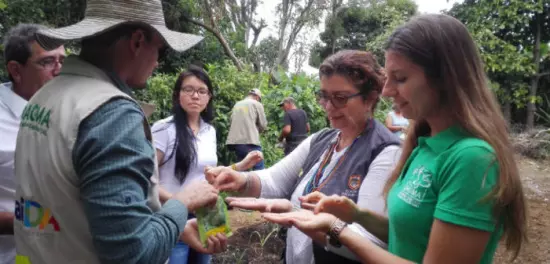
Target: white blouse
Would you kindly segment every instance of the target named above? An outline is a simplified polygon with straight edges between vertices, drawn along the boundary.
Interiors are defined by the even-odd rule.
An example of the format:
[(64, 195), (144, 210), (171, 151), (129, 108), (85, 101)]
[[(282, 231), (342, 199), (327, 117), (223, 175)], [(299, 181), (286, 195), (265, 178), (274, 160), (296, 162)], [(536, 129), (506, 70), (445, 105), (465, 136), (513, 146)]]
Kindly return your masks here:
[(176, 127), (172, 116), (165, 119), (157, 121), (152, 128), (154, 146), (157, 150), (161, 151), (164, 155), (163, 161), (159, 165), (159, 169), (160, 185), (169, 192), (174, 194), (180, 191), (183, 187), (196, 180), (205, 180), (204, 169), (207, 166), (217, 166), (216, 130), (213, 126), (205, 122), (201, 118), (199, 131), (194, 141), (197, 155), (195, 164), (192, 164), (183, 183), (180, 183), (175, 174), (175, 152), (172, 156), (176, 142)]

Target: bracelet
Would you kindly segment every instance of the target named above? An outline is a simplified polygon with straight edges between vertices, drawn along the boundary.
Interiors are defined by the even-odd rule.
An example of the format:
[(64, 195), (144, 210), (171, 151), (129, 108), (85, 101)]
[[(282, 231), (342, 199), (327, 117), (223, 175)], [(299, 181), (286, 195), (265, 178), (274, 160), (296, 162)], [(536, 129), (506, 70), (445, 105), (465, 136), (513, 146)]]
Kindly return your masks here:
[(245, 183), (244, 190), (240, 193), (244, 193), (243, 194), (248, 192), (250, 187), (250, 174), (248, 173), (243, 172), (242, 175), (246, 176), (245, 177)]
[(331, 246), (338, 248), (342, 246), (339, 240), (339, 238), (340, 234), (347, 225), (347, 224), (339, 219), (336, 219), (331, 225), (329, 230), (327, 234), (327, 237)]

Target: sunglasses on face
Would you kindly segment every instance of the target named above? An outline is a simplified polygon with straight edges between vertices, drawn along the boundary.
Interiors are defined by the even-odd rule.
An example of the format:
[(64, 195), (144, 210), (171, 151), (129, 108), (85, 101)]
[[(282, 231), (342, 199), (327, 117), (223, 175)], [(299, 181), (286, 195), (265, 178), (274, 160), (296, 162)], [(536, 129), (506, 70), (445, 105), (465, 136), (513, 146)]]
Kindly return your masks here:
[(346, 106), (349, 99), (362, 95), (360, 92), (355, 94), (347, 95), (341, 94), (331, 95), (320, 91), (316, 93), (316, 96), (318, 103), (324, 107), (326, 107), (326, 105), (329, 101), (335, 108), (342, 108)]

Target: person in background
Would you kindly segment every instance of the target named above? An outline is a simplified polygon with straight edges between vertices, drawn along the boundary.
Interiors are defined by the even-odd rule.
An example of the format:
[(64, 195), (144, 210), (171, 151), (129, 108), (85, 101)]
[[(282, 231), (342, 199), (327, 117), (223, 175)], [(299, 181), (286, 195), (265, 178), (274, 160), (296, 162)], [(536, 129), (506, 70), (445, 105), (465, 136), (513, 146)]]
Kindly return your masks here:
[[(388, 75), (382, 95), (390, 97), (399, 105), (404, 116), (415, 121), (404, 142), (403, 153), (384, 189), (388, 212), (387, 217), (363, 207), (344, 197), (324, 197), (316, 204), (314, 216), (295, 213), (280, 215), (263, 215), (269, 220), (294, 226), (308, 234), (328, 233), (332, 240), (348, 247), (365, 263), (382, 264), (419, 263), (432, 264), (493, 263), (493, 257), (500, 241), (517, 257), (527, 234), (526, 204), (519, 173), (510, 141), (506, 123), (495, 96), (489, 87), (479, 50), (464, 24), (451, 16), (430, 14), (415, 17), (394, 31), (388, 40), (385, 65)], [(369, 241), (356, 235), (348, 225), (337, 225), (338, 218), (348, 223), (359, 223), (368, 230), (389, 243), (388, 251), (382, 250)]]
[(397, 104), (393, 103), (392, 106), (392, 111), (389, 112), (386, 119), (385, 123), (387, 128), (397, 136), (401, 138), (404, 138), (404, 133), (408, 127), (409, 125), (409, 120), (403, 116)]
[[(299, 197), (312, 193), (323, 193), (327, 195), (345, 195), (362, 206), (381, 214), (385, 215), (385, 201), (381, 195), (384, 186), (400, 156), (400, 140), (396, 137), (381, 123), (374, 119), (373, 112), (379, 99), (385, 78), (375, 57), (369, 52), (353, 50), (344, 50), (330, 56), (320, 65), (319, 74), (321, 87), (316, 96), (330, 121), (331, 128), (324, 129), (308, 137), (291, 153), (268, 169), (250, 172), (239, 172), (223, 167), (210, 169), (206, 174), (208, 181), (222, 191), (235, 191), (245, 198), (232, 198), (226, 199), (231, 206), (244, 209), (277, 212), (302, 211), (313, 216), (312, 211), (299, 209), (302, 202)], [(357, 257), (347, 248), (332, 246), (327, 240), (325, 234), (316, 234), (310, 237), (294, 228), (288, 229), (286, 245), (286, 263), (310, 264), (315, 263), (357, 263)], [(364, 237), (383, 248), (387, 244), (357, 224), (352, 224), (353, 234)]]
[(36, 41), (35, 33), (44, 26), (33, 24), (20, 24), (9, 30), (4, 39), (3, 52), (7, 71), (10, 82), (0, 84), (0, 133), (1, 137), (0, 144), (0, 263), (15, 263), (15, 245), (13, 233), (15, 202), (15, 184), (14, 159), (17, 135), (23, 110), (30, 98), (48, 81), (58, 75), (65, 57), (65, 51), (63, 45), (46, 52)]
[[(237, 158), (237, 162), (241, 161), (252, 151), (262, 151), (259, 133), (264, 132), (267, 128), (267, 120), (265, 114), (263, 105), (261, 103), (261, 91), (258, 89), (252, 89), (245, 99), (240, 101), (235, 104), (232, 110), (230, 127), (226, 142), (227, 147), (234, 152)], [(264, 162), (262, 160), (253, 167), (254, 170), (259, 170), (264, 168)]]
[[(156, 122), (152, 128), (153, 139), (158, 159), (160, 184), (159, 190), (160, 200), (164, 203), (193, 182), (205, 180), (204, 168), (217, 166), (217, 148), (216, 131), (212, 123), (214, 119), (214, 89), (208, 74), (201, 68), (191, 65), (187, 70), (180, 74), (174, 86), (172, 98), (172, 116)], [(180, 240), (176, 245), (170, 257), (170, 263), (179, 264), (191, 263), (200, 264), (210, 263), (211, 255), (199, 253)], [(263, 158), (256, 152), (252, 152), (242, 161), (232, 166), (238, 170), (247, 170), (257, 162), (256, 157)], [(193, 214), (189, 214), (188, 219), (195, 218)]]
[(286, 97), (279, 105), (285, 113), (284, 116), (284, 121), (283, 128), (280, 135), (278, 139), (280, 143), (281, 142), (285, 141), (285, 146), (284, 150), (285, 156), (292, 152), (303, 140), (307, 138), (310, 131), (310, 126), (308, 120), (307, 115), (305, 111), (297, 108), (295, 104), (295, 100), (291, 97)]
[(152, 142), (151, 130), (144, 112), (133, 96), (133, 89), (144, 88), (167, 48), (182, 52), (197, 44), (203, 37), (169, 30), (165, 25), (161, 0), (124, 1), (114, 0), (87, 0), (84, 20), (63, 28), (38, 30), (37, 41), (45, 50), (57, 43), (81, 40), (81, 53), (67, 57), (59, 75), (50, 81), (33, 96), (23, 111), (15, 156), (16, 188), (16, 213), (14, 225), (18, 263), (115, 263), (120, 264), (139, 263), (158, 264), (166, 262), (178, 238), (203, 253), (224, 252), (227, 239), (221, 235), (210, 237), (207, 249), (200, 242), (196, 220), (187, 220), (188, 213), (216, 203), (219, 191), (206, 182), (196, 182), (176, 193), (162, 205), (159, 200), (157, 159)]

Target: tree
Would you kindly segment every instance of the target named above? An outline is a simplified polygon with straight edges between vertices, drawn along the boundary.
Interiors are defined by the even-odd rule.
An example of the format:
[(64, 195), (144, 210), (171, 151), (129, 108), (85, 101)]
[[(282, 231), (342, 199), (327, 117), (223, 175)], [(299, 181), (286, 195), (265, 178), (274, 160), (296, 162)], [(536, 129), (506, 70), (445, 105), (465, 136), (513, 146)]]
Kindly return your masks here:
[(270, 36), (260, 41), (255, 50), (258, 54), (256, 63), (257, 63), (255, 71), (258, 72), (269, 72), (275, 65), (279, 43), (279, 40), (272, 36)]
[(486, 69), (500, 99), (504, 104), (505, 115), (510, 117), (512, 105), (518, 108), (526, 107), (526, 126), (529, 130), (534, 126), (536, 103), (542, 99), (537, 95), (540, 79), (550, 74), (542, 71), (544, 67), (540, 67), (549, 59), (541, 47), (550, 42), (550, 0), (511, 0), (499, 1), (477, 0), (467, 0), (461, 4), (457, 4), (448, 12), (462, 21), (468, 28), (480, 47), (482, 57), (485, 63)]
[(282, 0), (282, 3), (277, 6), (277, 11), (279, 15), (279, 28), (278, 37), (279, 41), (278, 46), (277, 58), (275, 62), (275, 66), (280, 66), (284, 68), (288, 68), (288, 58), (292, 47), (302, 29), (313, 26), (318, 24), (327, 6), (326, 0)]
[(383, 51), (384, 42), (395, 27), (403, 23), (411, 17), (417, 12), (417, 5), (411, 0), (369, 0), (357, 1), (349, 1), (346, 5), (336, 8), (334, 13), (325, 20), (325, 30), (320, 36), (322, 43), (317, 43), (313, 45), (310, 56), (310, 65), (316, 67), (328, 56), (340, 50), (347, 49), (368, 50), (376, 53), (380, 58)]

